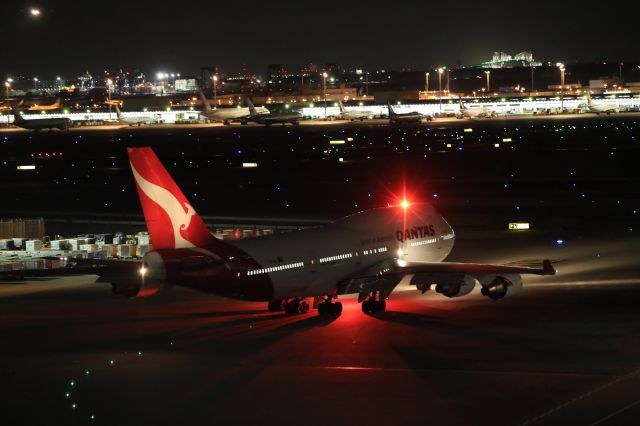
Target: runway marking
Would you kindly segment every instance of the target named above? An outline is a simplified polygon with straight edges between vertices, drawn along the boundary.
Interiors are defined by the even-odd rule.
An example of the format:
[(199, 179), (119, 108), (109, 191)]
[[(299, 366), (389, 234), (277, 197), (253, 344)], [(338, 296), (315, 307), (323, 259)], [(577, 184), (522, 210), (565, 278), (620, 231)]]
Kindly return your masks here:
[(594, 426), (599, 424), (631, 408), (636, 405), (640, 404), (640, 400), (638, 400), (633, 403), (628, 405), (617, 411), (593, 423), (588, 426)]
[[(522, 426), (529, 425), (559, 411), (575, 403), (585, 399), (591, 396), (640, 374), (640, 368), (629, 373), (599, 387), (593, 390), (578, 396), (539, 415), (526, 420), (519, 425)], [(622, 411), (623, 411), (640, 402), (640, 400), (629, 406), (625, 407)], [(618, 414), (617, 412), (610, 415), (612, 416)]]
[(506, 375), (539, 376), (544, 375), (548, 376), (577, 377), (585, 377), (587, 376), (602, 377), (600, 374), (582, 373), (543, 372), (533, 371), (507, 371), (485, 370), (471, 370), (449, 369), (410, 368), (402, 367), (375, 367), (351, 365), (343, 366), (301, 366), (297, 368), (306, 369), (332, 370), (341, 371), (354, 371), (377, 372), (420, 372), (443, 373), (473, 374), (494, 375)]

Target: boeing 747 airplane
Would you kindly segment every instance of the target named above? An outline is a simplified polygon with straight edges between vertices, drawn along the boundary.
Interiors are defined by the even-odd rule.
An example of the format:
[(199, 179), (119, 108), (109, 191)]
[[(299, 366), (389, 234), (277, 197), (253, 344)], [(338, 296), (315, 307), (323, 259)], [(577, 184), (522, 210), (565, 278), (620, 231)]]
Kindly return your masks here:
[(522, 274), (553, 275), (555, 271), (550, 261), (545, 260), (540, 267), (444, 262), (454, 246), (455, 232), (430, 204), (403, 202), (397, 205), (360, 212), (338, 220), (327, 226), (280, 234), (225, 242), (214, 237), (151, 149), (144, 147), (128, 149), (130, 163), (153, 247), (140, 263), (112, 260), (83, 260), (91, 264), (90, 273), (100, 274), (104, 280), (111, 282), (115, 293), (134, 298), (150, 296), (173, 284), (232, 298), (266, 302), (270, 311), (284, 311), (289, 314), (307, 312), (311, 307), (307, 300), (314, 298), (319, 315), (340, 315), (343, 306), (336, 300), (340, 295), (357, 294), (365, 313), (384, 312), (389, 295), (402, 280), (424, 293), (433, 287), (437, 293), (452, 298), (468, 295), (479, 282), (482, 295), (494, 300), (512, 296), (523, 289)]

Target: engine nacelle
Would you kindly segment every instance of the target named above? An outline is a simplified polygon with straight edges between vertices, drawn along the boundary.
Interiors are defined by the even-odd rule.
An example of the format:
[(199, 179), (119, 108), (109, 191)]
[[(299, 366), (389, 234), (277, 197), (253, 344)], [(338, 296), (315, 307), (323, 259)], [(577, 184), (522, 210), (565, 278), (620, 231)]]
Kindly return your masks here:
[(151, 296), (163, 289), (164, 285), (152, 281), (140, 280), (139, 282), (119, 283), (112, 283), (112, 290), (114, 294), (123, 295), (130, 299), (142, 298)]
[(489, 275), (478, 278), (482, 286), (481, 294), (494, 300), (498, 300), (515, 295), (521, 291), (523, 287), (522, 277), (518, 274), (506, 274), (501, 276), (495, 275)]
[(450, 298), (454, 298), (464, 296), (472, 292), (476, 283), (476, 279), (469, 275), (463, 275), (457, 278), (452, 277), (451, 279), (438, 281), (435, 288), (436, 292)]

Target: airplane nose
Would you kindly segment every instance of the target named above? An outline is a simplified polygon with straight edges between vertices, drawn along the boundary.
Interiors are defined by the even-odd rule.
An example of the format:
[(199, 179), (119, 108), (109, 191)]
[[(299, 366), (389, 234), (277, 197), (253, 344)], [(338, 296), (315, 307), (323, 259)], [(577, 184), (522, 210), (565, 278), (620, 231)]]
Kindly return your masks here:
[(166, 270), (165, 263), (159, 253), (155, 251), (151, 251), (144, 255), (143, 260), (143, 269), (140, 271), (143, 272), (145, 278), (156, 281), (166, 281)]

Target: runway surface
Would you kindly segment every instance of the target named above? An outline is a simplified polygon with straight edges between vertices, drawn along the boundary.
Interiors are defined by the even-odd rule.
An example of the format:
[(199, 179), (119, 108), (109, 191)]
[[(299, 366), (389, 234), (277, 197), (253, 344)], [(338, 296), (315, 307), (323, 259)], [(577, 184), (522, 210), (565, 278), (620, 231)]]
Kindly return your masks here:
[(459, 236), (450, 260), (503, 262), (549, 257), (558, 261), (559, 276), (529, 280), (522, 294), (496, 303), (481, 296), (477, 290), (466, 298), (452, 299), (403, 287), (395, 290), (388, 303), (388, 313), (365, 316), (354, 298), (346, 296), (343, 316), (330, 320), (311, 314), (290, 317), (266, 312), (264, 304), (232, 301), (177, 288), (152, 298), (130, 301), (111, 294), (109, 285), (93, 283), (95, 276), (0, 284), (0, 300), (2, 348), (0, 357), (2, 416), (6, 425), (74, 424), (129, 425), (209, 424), (222, 425), (268, 424), (397, 425), (632, 425), (640, 415), (640, 277), (637, 258), (640, 239), (627, 229), (608, 233), (575, 231), (562, 245), (556, 244), (556, 231), (509, 233), (496, 230), (467, 230)]

